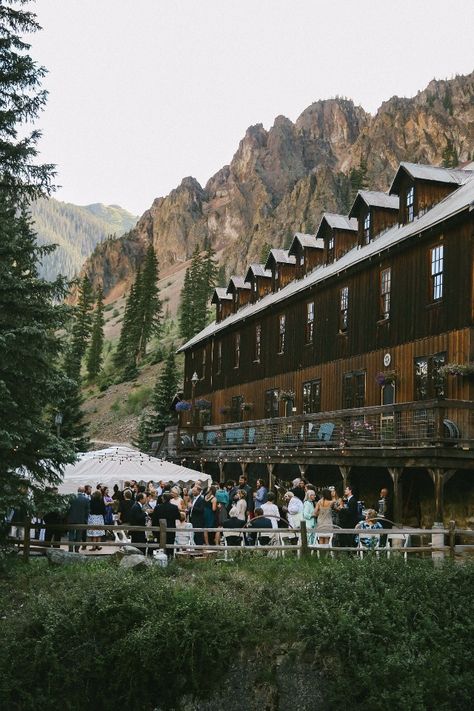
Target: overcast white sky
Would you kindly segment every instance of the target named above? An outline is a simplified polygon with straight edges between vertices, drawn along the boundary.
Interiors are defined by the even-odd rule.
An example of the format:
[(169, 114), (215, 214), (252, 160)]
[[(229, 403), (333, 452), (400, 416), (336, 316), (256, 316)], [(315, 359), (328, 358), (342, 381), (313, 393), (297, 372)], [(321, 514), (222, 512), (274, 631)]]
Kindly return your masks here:
[(42, 159), (58, 166), (59, 199), (79, 204), (98, 202), (119, 204), (138, 215), (148, 208), (155, 197), (168, 194), (185, 176), (192, 175), (202, 183), (231, 159), (248, 126), (259, 122), (269, 129), (279, 113), (293, 120), (314, 100), (340, 95), (349, 97), (372, 113), (391, 95), (412, 96), (432, 79), (468, 73), (474, 69), (474, 2), (470, 0), (218, 0), (38, 0), (32, 5), (44, 30), (31, 38), (33, 57), (49, 69), (45, 85), (50, 93), (47, 109), (40, 118)]

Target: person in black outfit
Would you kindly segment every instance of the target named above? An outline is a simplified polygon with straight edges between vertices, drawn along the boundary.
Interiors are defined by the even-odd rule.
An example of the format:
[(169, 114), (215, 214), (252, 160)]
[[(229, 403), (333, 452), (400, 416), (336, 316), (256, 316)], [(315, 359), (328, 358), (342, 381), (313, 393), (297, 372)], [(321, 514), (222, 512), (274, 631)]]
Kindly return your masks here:
[[(200, 487), (196, 485), (192, 488), (193, 500), (190, 515), (190, 521), (194, 529), (195, 528), (204, 528), (204, 517), (205, 501)], [(204, 545), (204, 536), (203, 532), (196, 532), (194, 535), (195, 545)]]
[[(175, 529), (176, 527), (176, 521), (179, 516), (179, 510), (177, 506), (171, 503), (172, 495), (167, 492), (162, 495), (163, 503), (157, 503), (151, 515), (152, 527), (159, 529), (160, 521), (163, 518), (166, 522), (167, 531), (166, 536), (166, 541), (167, 545), (174, 545), (175, 539), (175, 531), (169, 531), (170, 528)], [(174, 549), (172, 548), (166, 548), (166, 553), (168, 557), (172, 557)], [(159, 539), (159, 530), (154, 533), (155, 539)]]
[[(128, 524), (131, 526), (146, 526), (146, 514), (144, 510), (144, 506), (146, 501), (146, 496), (142, 491), (136, 495), (136, 500), (129, 512), (128, 519)], [(146, 535), (145, 531), (130, 531), (132, 545), (133, 544), (142, 544), (146, 543)], [(141, 549), (145, 554), (145, 549), (141, 547)]]
[(125, 489), (123, 493), (123, 499), (120, 501), (118, 514), (119, 518), (119, 523), (122, 524), (128, 523), (129, 519), (129, 515), (130, 511), (134, 504), (133, 499), (132, 491), (129, 489)]
[[(264, 528), (273, 529), (272, 522), (269, 518), (264, 516), (264, 512), (260, 507), (255, 510), (255, 517), (248, 524), (249, 529), (259, 529)], [(264, 546), (269, 545), (272, 536), (266, 536), (261, 534), (252, 533), (247, 534), (248, 545), (256, 545), (257, 534), (258, 535), (260, 544)]]
[[(343, 528), (354, 529), (359, 522), (360, 518), (357, 499), (353, 492), (353, 489), (351, 485), (347, 485), (344, 492), (346, 500), (345, 506), (339, 510), (339, 516), (340, 526)], [(352, 534), (340, 534), (338, 537), (341, 547), (356, 547), (356, 536)]]
[[(72, 524), (87, 524), (88, 518), (90, 511), (90, 500), (85, 494), (84, 486), (79, 486), (78, 489), (77, 495), (72, 498), (67, 516), (67, 523)], [(83, 530), (69, 529), (68, 537), (70, 542), (69, 551), (79, 551), (79, 545), (82, 541)]]

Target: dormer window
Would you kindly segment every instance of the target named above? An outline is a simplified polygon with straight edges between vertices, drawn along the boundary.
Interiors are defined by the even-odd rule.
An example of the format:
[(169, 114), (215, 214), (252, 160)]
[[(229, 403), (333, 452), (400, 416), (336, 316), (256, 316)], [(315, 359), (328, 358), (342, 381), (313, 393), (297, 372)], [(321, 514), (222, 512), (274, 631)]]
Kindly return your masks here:
[(413, 221), (414, 217), (414, 188), (413, 186), (408, 189), (406, 197), (406, 210), (407, 222)]
[(363, 236), (364, 240), (364, 244), (369, 244), (371, 237), (371, 215), (370, 210), (366, 215), (364, 219)]
[(335, 240), (334, 235), (331, 235), (328, 239), (328, 261), (333, 261), (334, 259), (334, 254)]
[(304, 266), (304, 254), (301, 254), (300, 259), (300, 266)]

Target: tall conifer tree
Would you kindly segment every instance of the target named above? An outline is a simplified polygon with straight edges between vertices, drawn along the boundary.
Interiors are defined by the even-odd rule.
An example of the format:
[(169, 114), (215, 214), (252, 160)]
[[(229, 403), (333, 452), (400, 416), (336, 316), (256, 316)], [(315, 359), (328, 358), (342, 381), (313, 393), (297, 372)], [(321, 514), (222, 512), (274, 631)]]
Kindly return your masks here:
[(91, 333), (92, 321), (93, 293), (91, 283), (87, 276), (84, 276), (79, 285), (78, 303), (73, 312), (71, 341), (68, 348), (65, 361), (65, 369), (68, 376), (79, 382), (82, 361), (87, 349), (88, 344)]
[(138, 294), (140, 283), (140, 270), (138, 270), (135, 280), (130, 289), (126, 302), (124, 316), (118, 345), (114, 355), (114, 365), (123, 372), (127, 370), (130, 371), (135, 366), (139, 336), (138, 323), (139, 323), (138, 306)]
[(98, 375), (101, 369), (103, 358), (104, 331), (103, 292), (100, 287), (97, 296), (97, 302), (92, 329), (90, 346), (87, 359), (87, 372), (90, 380), (94, 380)]
[(146, 347), (152, 335), (156, 335), (160, 332), (162, 313), (162, 304), (159, 296), (158, 281), (158, 263), (153, 246), (151, 243), (147, 250), (142, 275), (137, 287), (138, 293), (138, 304), (137, 309), (139, 322), (138, 326), (139, 330), (137, 348), (137, 359), (140, 360), (146, 353)]

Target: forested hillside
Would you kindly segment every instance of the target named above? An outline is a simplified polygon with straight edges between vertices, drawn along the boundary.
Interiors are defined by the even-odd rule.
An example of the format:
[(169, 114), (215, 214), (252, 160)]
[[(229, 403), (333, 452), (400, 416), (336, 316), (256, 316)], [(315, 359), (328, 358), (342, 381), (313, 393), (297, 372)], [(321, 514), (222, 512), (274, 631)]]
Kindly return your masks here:
[(137, 218), (116, 204), (107, 206), (99, 203), (83, 206), (78, 206), (52, 199), (41, 199), (32, 204), (31, 211), (40, 244), (58, 244), (57, 250), (45, 257), (41, 269), (41, 275), (51, 280), (59, 273), (71, 278), (79, 272), (86, 258), (90, 256), (98, 244), (109, 237), (118, 237), (129, 231), (136, 224)]

